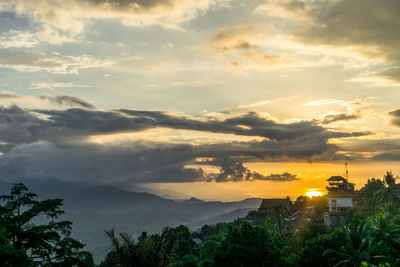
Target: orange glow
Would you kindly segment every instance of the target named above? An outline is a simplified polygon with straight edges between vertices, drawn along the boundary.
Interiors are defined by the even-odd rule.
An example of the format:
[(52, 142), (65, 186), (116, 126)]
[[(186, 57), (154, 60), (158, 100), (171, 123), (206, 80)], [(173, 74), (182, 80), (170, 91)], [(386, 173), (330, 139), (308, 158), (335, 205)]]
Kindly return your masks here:
[[(326, 194), (325, 188), (328, 184), (327, 179), (331, 176), (336, 175), (340, 175), (344, 176), (344, 162), (324, 163), (280, 162), (252, 162), (243, 165), (251, 170), (266, 175), (277, 173), (282, 173), (286, 171), (298, 175), (298, 180), (283, 182), (255, 180), (257, 181), (225, 182), (221, 183), (200, 181), (180, 183), (159, 183), (141, 184), (141, 190), (160, 195), (167, 198), (184, 198), (195, 197), (203, 200), (212, 201), (216, 200), (221, 201), (233, 201), (246, 198), (283, 198), (288, 196), (293, 200), (309, 191), (320, 191), (322, 195)], [(382, 179), (386, 170), (391, 170), (395, 175), (400, 174), (400, 165), (396, 162), (351, 162), (349, 165), (349, 181), (356, 184), (356, 188), (359, 189), (364, 186), (368, 179), (373, 177)], [(216, 172), (216, 170), (207, 169), (206, 172)]]
[(322, 192), (316, 190), (316, 189), (312, 189), (306, 193), (306, 196), (311, 198), (314, 197), (318, 196), (322, 196)]

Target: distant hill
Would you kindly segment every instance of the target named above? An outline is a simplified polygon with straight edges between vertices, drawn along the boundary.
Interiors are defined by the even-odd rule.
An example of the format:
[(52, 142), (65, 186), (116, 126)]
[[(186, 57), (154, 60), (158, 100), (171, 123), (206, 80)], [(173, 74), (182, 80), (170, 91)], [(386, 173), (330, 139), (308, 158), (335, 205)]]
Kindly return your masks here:
[(189, 198), (191, 199), (185, 200), (182, 202), (189, 204), (194, 204), (203, 203), (205, 202), (197, 198), (193, 197)]
[(233, 221), (238, 218), (242, 218), (246, 216), (250, 211), (256, 209), (254, 208), (258, 208), (258, 205), (257, 207), (251, 208), (242, 208), (236, 209), (232, 211), (226, 213), (213, 216), (207, 218), (206, 217), (204, 221), (200, 221), (201, 226), (202, 225), (209, 224), (214, 224), (222, 222), (228, 222)]
[[(210, 224), (218, 222), (231, 221), (239, 217), (244, 217), (248, 211), (259, 207), (261, 199), (251, 198), (233, 202), (220, 202), (216, 201), (208, 202), (195, 198), (182, 201), (175, 201), (144, 192), (129, 192), (109, 186), (90, 186), (77, 183), (48, 180), (41, 181), (37, 180), (21, 180), (33, 192), (38, 194), (41, 199), (50, 198), (63, 198), (65, 214), (64, 218), (73, 222), (73, 236), (87, 245), (87, 249), (93, 253), (96, 261), (102, 260), (110, 245), (104, 236), (104, 230), (114, 228), (119, 232), (128, 232), (138, 236), (142, 231), (154, 233), (166, 226), (176, 226), (180, 224), (186, 224), (191, 230), (195, 230), (205, 224)], [(8, 193), (12, 184), (0, 181), (0, 194)]]

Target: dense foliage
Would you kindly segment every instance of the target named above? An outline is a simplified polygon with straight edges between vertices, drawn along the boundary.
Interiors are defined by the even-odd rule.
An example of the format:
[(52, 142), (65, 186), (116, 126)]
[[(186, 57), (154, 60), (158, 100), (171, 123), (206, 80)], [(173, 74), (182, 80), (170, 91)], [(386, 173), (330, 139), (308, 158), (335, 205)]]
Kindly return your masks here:
[[(40, 201), (36, 200), (37, 195), (30, 193), (25, 185), (21, 184), (16, 184), (12, 187), (10, 195), (6, 195), (0, 196), (0, 200), (3, 204), (0, 207), (0, 266), (89, 266), (94, 266), (92, 256), (88, 253), (80, 250), (85, 246), (78, 241), (70, 237), (72, 223), (68, 221), (57, 221), (58, 217), (64, 213), (61, 207), (63, 203), (61, 199), (49, 199)], [(41, 219), (47, 222), (42, 224), (36, 222)]]
[[(125, 233), (118, 233), (114, 230), (105, 231), (112, 248), (99, 266), (104, 267), (162, 267), (167, 266), (171, 267), (252, 266), (361, 266), (400, 266), (400, 185), (396, 184), (392, 173), (388, 171), (383, 180), (370, 178), (367, 183), (356, 195), (354, 208), (344, 219), (341, 226), (328, 230), (324, 223), (323, 214), (327, 207), (325, 197), (315, 197), (311, 199), (303, 196), (298, 197), (290, 208), (280, 205), (274, 206), (269, 214), (261, 220), (250, 223), (242, 219), (229, 223), (221, 223), (214, 225), (206, 225), (197, 231), (192, 232), (184, 225), (173, 228), (167, 226), (160, 233), (152, 234), (143, 233), (137, 238)], [(0, 266), (94, 266), (90, 253), (82, 251), (83, 245), (70, 237), (71, 231), (71, 222), (56, 220), (64, 212), (61, 210), (62, 200), (58, 199), (36, 201), (36, 195), (29, 192), (23, 184), (15, 184), (10, 195), (0, 196), (3, 203), (0, 207)], [(36, 224), (34, 219), (44, 214), (48, 219), (47, 224)], [(300, 210), (303, 216), (295, 220), (287, 219)]]
[(400, 187), (396, 184), (392, 173), (388, 172), (383, 179), (372, 179), (359, 191), (355, 200), (356, 205), (352, 212), (348, 214), (343, 225), (332, 229), (327, 229), (324, 224), (323, 213), (326, 209), (326, 197), (315, 197), (311, 199), (303, 196), (297, 198), (293, 206), (293, 210), (301, 211), (307, 215), (305, 221), (298, 223), (291, 223), (284, 219), (288, 214), (288, 210), (281, 205), (273, 207), (270, 214), (263, 220), (252, 224), (242, 219), (237, 220), (231, 223), (222, 223), (214, 225), (205, 225), (199, 230), (191, 233), (186, 226), (180, 226), (176, 228), (165, 228), (161, 234), (149, 235), (145, 233), (135, 242), (133, 238), (127, 234), (116, 235), (114, 230), (106, 232), (114, 247), (100, 266), (106, 267), (111, 266), (176, 266), (185, 267), (233, 266), (376, 266), (400, 266)]

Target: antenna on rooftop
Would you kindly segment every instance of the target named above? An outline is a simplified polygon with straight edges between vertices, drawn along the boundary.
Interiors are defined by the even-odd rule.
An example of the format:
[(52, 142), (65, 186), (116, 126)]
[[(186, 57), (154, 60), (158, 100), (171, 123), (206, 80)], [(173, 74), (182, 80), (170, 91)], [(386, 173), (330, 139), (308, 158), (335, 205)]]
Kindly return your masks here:
[(345, 177), (347, 181), (348, 179), (348, 169), (347, 166), (348, 168), (348, 164), (346, 161), (345, 164)]

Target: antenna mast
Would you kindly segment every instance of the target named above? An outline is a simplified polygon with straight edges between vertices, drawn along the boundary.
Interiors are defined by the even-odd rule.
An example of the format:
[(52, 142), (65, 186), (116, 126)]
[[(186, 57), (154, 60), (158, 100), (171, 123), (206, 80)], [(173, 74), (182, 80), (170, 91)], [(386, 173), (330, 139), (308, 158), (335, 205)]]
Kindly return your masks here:
[(348, 179), (348, 169), (347, 166), (348, 168), (348, 164), (346, 161), (345, 164), (345, 176), (347, 181)]

